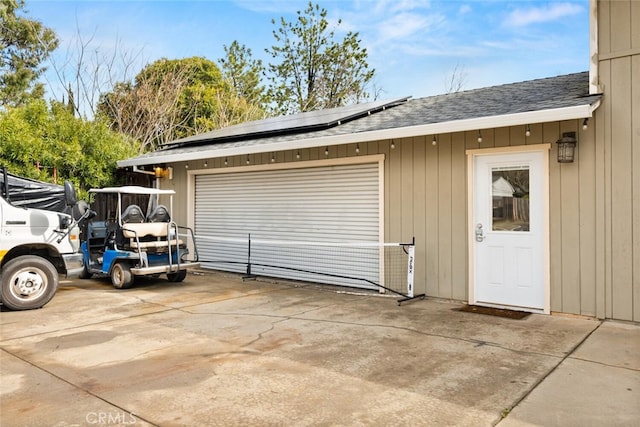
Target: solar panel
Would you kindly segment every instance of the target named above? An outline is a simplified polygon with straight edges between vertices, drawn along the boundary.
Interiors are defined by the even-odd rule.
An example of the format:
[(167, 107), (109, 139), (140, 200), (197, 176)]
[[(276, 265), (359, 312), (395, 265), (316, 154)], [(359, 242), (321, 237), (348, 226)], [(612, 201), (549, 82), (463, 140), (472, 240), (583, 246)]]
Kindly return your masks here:
[(397, 105), (406, 101), (410, 97), (403, 97), (385, 100), (315, 111), (301, 113), (271, 118), (243, 123), (180, 139), (164, 144), (163, 148), (189, 145), (200, 142), (223, 141), (243, 137), (272, 136), (276, 134), (313, 130), (320, 128), (327, 128)]

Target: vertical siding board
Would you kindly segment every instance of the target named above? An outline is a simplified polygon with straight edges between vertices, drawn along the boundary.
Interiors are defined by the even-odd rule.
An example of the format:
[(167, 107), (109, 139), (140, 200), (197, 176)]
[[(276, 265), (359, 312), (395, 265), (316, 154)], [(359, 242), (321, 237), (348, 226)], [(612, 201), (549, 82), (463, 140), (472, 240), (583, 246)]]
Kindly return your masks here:
[(526, 144), (539, 144), (543, 143), (554, 142), (555, 141), (544, 140), (543, 125), (544, 124), (538, 123), (530, 125), (530, 136), (525, 138), (526, 140)]
[(185, 167), (185, 163), (178, 163), (173, 166), (173, 180), (171, 180), (171, 186), (162, 185), (162, 188), (174, 189), (177, 192), (173, 199), (173, 216), (178, 224), (187, 224), (187, 170)]
[(612, 252), (613, 318), (620, 319), (632, 319), (633, 306), (632, 283), (633, 279), (631, 271), (633, 259), (632, 250), (632, 198), (631, 177), (633, 172), (632, 167), (631, 130), (629, 126), (631, 122), (631, 103), (630, 84), (631, 62), (629, 57), (615, 59), (611, 61), (613, 79), (610, 83), (610, 95), (612, 99), (612, 112), (611, 119), (612, 135), (612, 174), (611, 178), (612, 198)]
[(451, 155), (451, 136), (448, 134), (442, 136), (439, 151), (438, 163), (439, 167), (438, 174), (438, 184), (439, 190), (437, 211), (438, 209), (438, 221), (439, 237), (438, 242), (439, 262), (438, 269), (439, 273), (438, 278), (439, 283), (438, 290), (439, 296), (445, 298), (452, 298), (451, 269), (451, 239), (452, 225), (451, 221), (452, 215), (451, 203), (452, 197), (451, 172), (452, 174)]
[[(479, 143), (479, 148), (491, 148), (495, 147), (495, 133), (494, 129), (484, 129), (479, 133), (482, 137), (482, 141), (483, 142)], [(479, 134), (476, 134), (476, 140), (478, 135)]]
[[(510, 145), (510, 132), (512, 128), (506, 127), (498, 128), (494, 131), (495, 140), (495, 147), (504, 147)], [(513, 144), (516, 145), (522, 145), (520, 144)], [(521, 142), (524, 143), (524, 141)]]
[(389, 159), (390, 191), (388, 195), (388, 199), (390, 207), (389, 215), (388, 232), (389, 241), (400, 241), (401, 237), (402, 199), (402, 194), (401, 190), (402, 180), (402, 162), (403, 152), (405, 149), (404, 144), (404, 140), (400, 140), (397, 144)]
[(596, 302), (597, 298), (596, 287), (596, 253), (597, 249), (596, 232), (596, 172), (596, 151), (594, 135), (594, 120), (592, 120), (587, 130), (579, 130), (579, 154), (578, 158), (579, 176), (579, 214), (580, 240), (579, 244), (580, 280), (580, 315), (596, 316)]
[[(605, 318), (612, 318), (613, 306), (612, 251), (613, 240), (612, 235), (612, 193), (611, 189), (612, 173), (612, 153), (611, 96), (605, 96), (602, 100), (601, 110), (603, 119), (600, 124), (603, 135), (602, 141), (604, 146), (603, 148), (604, 198), (604, 271), (605, 281), (604, 285), (605, 289)], [(602, 84), (609, 88), (611, 84), (611, 61), (605, 61), (599, 65), (599, 73)]]
[[(560, 164), (556, 162), (557, 156), (557, 145), (553, 143), (550, 151), (549, 172), (549, 203), (550, 217), (549, 221), (550, 263), (550, 278), (551, 310), (560, 312), (563, 308), (562, 294), (562, 267), (563, 263), (562, 256), (563, 252), (562, 247), (563, 242), (561, 238), (562, 226), (561, 218), (563, 213), (561, 199), (562, 195), (560, 190), (561, 184)], [(543, 139), (547, 141), (556, 141), (560, 133), (559, 123), (546, 123), (543, 127)]]
[(604, 55), (611, 52), (611, 14), (609, 2), (599, 1), (598, 4), (598, 50), (600, 55)]
[(427, 295), (432, 296), (440, 296), (439, 291), (439, 259), (440, 255), (438, 244), (440, 231), (438, 226), (439, 216), (439, 194), (438, 173), (439, 165), (438, 160), (439, 156), (438, 154), (442, 147), (442, 140), (439, 144), (431, 149), (426, 151), (425, 168), (425, 184), (424, 182), (426, 204), (425, 219), (425, 230), (426, 236), (425, 240), (426, 258), (425, 262)]
[(341, 145), (337, 147), (337, 157), (341, 158), (346, 157), (348, 157), (348, 146), (346, 145)]
[(385, 157), (384, 164), (384, 208), (384, 238), (385, 242), (390, 242), (391, 207), (391, 201), (390, 196), (392, 192), (391, 187), (392, 180), (391, 179), (391, 159), (394, 154), (391, 150)]
[[(561, 245), (562, 271), (561, 275), (562, 285), (562, 312), (576, 314), (580, 314), (580, 222), (581, 216), (579, 194), (579, 171), (581, 160), (578, 153), (574, 163), (559, 164), (560, 168), (560, 180), (561, 224)], [(578, 138), (577, 121), (561, 122), (559, 136), (564, 132), (575, 132)]]
[(590, 128), (594, 128), (595, 140), (595, 229), (595, 272), (596, 294), (596, 314), (598, 318), (606, 318), (606, 303), (607, 299), (606, 290), (606, 249), (607, 235), (606, 230), (605, 197), (606, 193), (605, 176), (605, 109), (603, 105), (595, 111), (594, 122)]
[[(630, 20), (632, 24), (631, 27), (631, 48), (634, 49), (640, 48), (640, 25), (637, 24), (640, 23), (640, 2), (636, 1), (631, 1), (631, 7)], [(633, 70), (638, 70), (635, 66)]]
[(610, 34), (611, 40), (611, 46), (612, 52), (627, 50), (631, 48), (631, 10), (630, 1), (611, 1), (610, 6), (611, 20), (614, 30), (612, 30)]
[[(632, 167), (632, 183), (633, 193), (632, 197), (633, 203), (633, 251), (632, 268), (633, 316), (632, 320), (637, 322), (640, 321), (640, 119), (638, 118), (640, 115), (640, 55), (636, 55), (632, 58), (631, 81), (632, 90), (631, 123)], [(635, 17), (638, 18), (635, 22), (640, 22), (640, 6), (635, 6)]]
[(451, 186), (452, 190), (452, 231), (451, 236), (452, 244), (451, 259), (452, 281), (452, 298), (459, 300), (467, 300), (467, 247), (467, 219), (466, 215), (467, 211), (466, 202), (467, 198), (466, 185), (466, 163), (464, 135), (461, 133), (456, 133), (452, 135), (451, 147), (452, 145), (452, 182)]
[(414, 211), (414, 187), (413, 174), (414, 138), (406, 138), (403, 142), (403, 146), (401, 164), (401, 186), (398, 190), (401, 195), (402, 210), (400, 220), (400, 231), (399, 242), (410, 241), (414, 234), (413, 225), (414, 219), (413, 215)]
[(414, 138), (413, 171), (414, 194), (413, 213), (414, 222), (413, 227), (413, 235), (416, 239), (416, 252), (415, 275), (414, 280), (416, 293), (426, 293), (426, 260), (427, 256), (426, 247), (426, 217), (428, 214), (426, 196), (426, 153), (427, 149), (426, 142), (426, 136)]

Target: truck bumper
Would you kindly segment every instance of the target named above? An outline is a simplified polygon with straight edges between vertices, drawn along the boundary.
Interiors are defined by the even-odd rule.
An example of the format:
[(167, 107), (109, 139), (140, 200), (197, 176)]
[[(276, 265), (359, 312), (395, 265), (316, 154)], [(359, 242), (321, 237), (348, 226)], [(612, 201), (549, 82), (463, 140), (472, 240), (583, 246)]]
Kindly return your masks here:
[(76, 254), (68, 254), (62, 255), (62, 257), (66, 272), (66, 278), (72, 278), (80, 276), (84, 269), (83, 258), (83, 253), (78, 253)]

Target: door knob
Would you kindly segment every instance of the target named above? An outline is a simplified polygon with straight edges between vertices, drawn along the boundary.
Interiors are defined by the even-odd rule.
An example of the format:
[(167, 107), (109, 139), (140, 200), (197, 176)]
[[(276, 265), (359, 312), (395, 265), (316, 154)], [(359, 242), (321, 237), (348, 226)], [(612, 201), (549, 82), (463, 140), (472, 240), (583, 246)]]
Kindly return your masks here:
[(481, 242), (484, 240), (484, 236), (483, 227), (481, 223), (479, 223), (476, 225), (475, 232), (475, 239), (477, 242)]

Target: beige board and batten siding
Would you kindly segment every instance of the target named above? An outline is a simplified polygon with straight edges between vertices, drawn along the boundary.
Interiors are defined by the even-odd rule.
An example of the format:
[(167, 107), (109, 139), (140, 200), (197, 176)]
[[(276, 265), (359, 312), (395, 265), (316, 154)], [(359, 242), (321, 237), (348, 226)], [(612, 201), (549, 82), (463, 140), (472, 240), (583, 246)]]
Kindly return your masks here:
[(596, 211), (598, 227), (595, 231), (600, 249), (597, 254), (597, 278), (602, 284), (604, 296), (598, 309), (602, 317), (625, 320), (640, 321), (640, 2), (633, 0), (618, 0), (614, 1), (597, 1), (598, 61), (599, 85), (604, 94), (602, 106), (595, 112), (596, 121), (599, 125), (596, 135), (598, 142), (595, 158), (597, 166), (597, 200)]
[[(436, 145), (432, 144), (433, 134), (393, 140), (386, 140), (329, 147), (329, 155), (325, 156), (323, 147), (299, 150), (300, 160), (297, 151), (277, 152), (275, 162), (294, 162), (384, 154), (384, 238), (385, 242), (403, 242), (416, 238), (415, 292), (438, 298), (466, 301), (468, 297), (466, 150), (471, 149), (551, 143), (550, 160), (550, 245), (551, 311), (593, 316), (598, 315), (597, 262), (596, 205), (597, 198), (596, 189), (598, 162), (595, 140), (596, 120), (592, 119), (587, 130), (582, 130), (582, 121), (576, 120), (530, 125), (531, 136), (525, 137), (526, 126), (517, 126), (482, 130), (482, 142), (478, 144), (476, 131), (437, 135)], [(579, 142), (575, 161), (569, 165), (556, 163), (557, 149), (555, 142), (563, 132), (575, 131)], [(177, 190), (187, 188), (187, 171), (203, 168), (203, 161), (191, 161), (187, 170), (185, 163), (176, 163), (170, 187)], [(247, 156), (234, 156), (227, 159), (208, 159), (208, 168), (246, 167)], [(192, 194), (186, 198), (180, 196), (176, 206), (185, 223), (192, 213), (187, 207), (194, 205)], [(249, 165), (272, 165), (270, 153), (249, 156)]]

